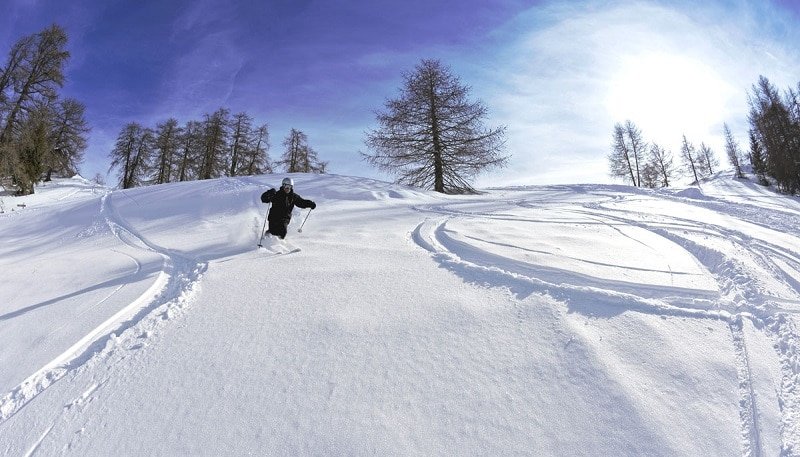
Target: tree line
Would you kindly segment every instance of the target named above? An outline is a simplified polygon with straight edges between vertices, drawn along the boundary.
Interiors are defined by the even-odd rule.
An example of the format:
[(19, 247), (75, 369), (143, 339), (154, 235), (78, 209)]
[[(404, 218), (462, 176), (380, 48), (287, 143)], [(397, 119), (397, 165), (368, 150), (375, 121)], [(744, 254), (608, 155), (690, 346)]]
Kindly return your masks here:
[(766, 77), (760, 76), (758, 83), (753, 86), (749, 99), (750, 110), (748, 120), (750, 125), (749, 134), (750, 144), (749, 157), (754, 172), (762, 183), (766, 185), (771, 177), (780, 191), (790, 194), (800, 193), (800, 81), (796, 90), (789, 88), (782, 96)]
[[(748, 93), (749, 113), (749, 149), (746, 157), (727, 124), (723, 124), (723, 134), (725, 142), (725, 153), (738, 178), (744, 178), (742, 166), (746, 158), (761, 184), (769, 185), (772, 180), (781, 192), (792, 194), (800, 192), (800, 82), (796, 90), (789, 88), (783, 95), (762, 75)], [(698, 148), (684, 134), (679, 156), (680, 163), (676, 163), (672, 153), (654, 142), (646, 142), (640, 129), (631, 120), (614, 125), (611, 151), (608, 156), (610, 175), (636, 186), (653, 188), (658, 187), (668, 187), (673, 180), (679, 177), (689, 176), (695, 184), (717, 171), (720, 163), (711, 149), (702, 142)]]
[(70, 176), (76, 174), (86, 148), (89, 129), (84, 117), (85, 105), (74, 99), (60, 97), (59, 92), (64, 83), (64, 69), (70, 55), (66, 50), (67, 36), (64, 30), (57, 25), (53, 25), (38, 33), (23, 37), (12, 46), (5, 65), (0, 68), (0, 176), (5, 187), (17, 187), (19, 195), (33, 194), (34, 184), (42, 179), (48, 180), (54, 175)]
[[(482, 124), (489, 111), (482, 102), (469, 100), (470, 89), (440, 61), (423, 59), (414, 71), (403, 75), (404, 83), (397, 98), (386, 100), (385, 111), (376, 113), (379, 127), (366, 133), (365, 143), (370, 151), (361, 157), (372, 165), (398, 176), (397, 182), (447, 193), (475, 192), (470, 181), (488, 168), (506, 166), (509, 157), (503, 155), (505, 127), (487, 128)], [(70, 176), (77, 173), (86, 148), (89, 129), (84, 117), (85, 106), (77, 100), (59, 97), (59, 90), (64, 84), (64, 68), (69, 56), (66, 33), (59, 25), (53, 25), (40, 32), (20, 39), (11, 49), (7, 62), (0, 70), (0, 177), (5, 187), (16, 186), (20, 195), (34, 193), (34, 183), (53, 175)], [(269, 173), (279, 168), (286, 172), (325, 173), (329, 163), (320, 160), (304, 132), (293, 128), (282, 142), (283, 151), (278, 161), (269, 160), (270, 132), (266, 124), (256, 126), (252, 117), (246, 113), (231, 114), (225, 107), (198, 120), (191, 120), (181, 125), (177, 119), (170, 118), (152, 127), (133, 121), (122, 128), (109, 155), (111, 170), (117, 169), (119, 186), (123, 188), (180, 181)]]
[[(509, 157), (503, 156), (505, 127), (487, 128), (483, 123), (488, 111), (482, 102), (468, 100), (470, 89), (440, 61), (423, 59), (412, 72), (404, 74), (399, 97), (385, 101), (386, 110), (376, 113), (379, 127), (367, 132), (364, 142), (372, 153), (362, 153), (362, 158), (372, 165), (398, 176), (396, 182), (446, 193), (475, 193), (470, 181), (488, 168), (505, 166)], [(228, 109), (221, 109), (199, 121), (191, 121), (179, 128), (177, 120), (171, 119), (150, 130), (134, 122), (123, 128), (110, 155), (112, 168), (120, 168), (119, 185), (123, 188), (168, 182), (253, 174), (272, 173), (274, 168), (281, 167), (288, 172), (325, 173), (327, 162), (321, 162), (302, 131), (292, 129), (283, 142), (284, 151), (280, 159), (273, 163), (268, 159), (269, 133), (266, 124), (254, 129), (251, 117), (244, 112), (230, 117)]]
[[(365, 143), (372, 153), (362, 153), (362, 158), (372, 165), (398, 176), (397, 182), (445, 193), (475, 192), (470, 182), (479, 173), (489, 168), (505, 166), (509, 157), (503, 156), (505, 126), (491, 129), (482, 125), (488, 110), (482, 102), (468, 100), (469, 90), (450, 69), (439, 61), (423, 59), (413, 72), (406, 73), (399, 97), (385, 101), (386, 110), (376, 114), (379, 127), (366, 133)], [(244, 112), (231, 116), (228, 110), (222, 108), (200, 121), (190, 121), (180, 128), (176, 119), (170, 119), (150, 130), (134, 122), (123, 128), (110, 155), (112, 168), (119, 168), (119, 184), (121, 188), (178, 181), (270, 173), (278, 167), (287, 172), (326, 173), (328, 163), (320, 161), (315, 150), (310, 147), (305, 133), (293, 128), (282, 142), (283, 152), (279, 160), (271, 163), (268, 153), (270, 145), (267, 124), (253, 128), (253, 119)]]
[(323, 173), (327, 171), (327, 162), (320, 161), (316, 152), (309, 144), (307, 135), (299, 130), (292, 128), (283, 142), (284, 150), (279, 160), (272, 162), (269, 157), (270, 141), (270, 132), (267, 124), (255, 126), (253, 117), (244, 112), (231, 115), (227, 108), (221, 108), (213, 113), (204, 115), (202, 120), (191, 120), (180, 126), (178, 119), (172, 118), (157, 124), (155, 128), (145, 127), (136, 122), (128, 123), (120, 132), (109, 156), (111, 160), (110, 170), (118, 169), (118, 186), (124, 189), (140, 186), (174, 182), (271, 173), (278, 168), (286, 172)]
[[(676, 178), (688, 175), (693, 177), (695, 183), (711, 175), (719, 168), (719, 162), (711, 148), (702, 142), (699, 147), (684, 136), (677, 164), (672, 152), (654, 142), (647, 143), (641, 131), (634, 122), (628, 120), (623, 123), (615, 124), (612, 139), (612, 152), (608, 155), (610, 174), (638, 187), (668, 187)], [(724, 129), (729, 132), (726, 124)]]
[[(367, 132), (364, 142), (370, 151), (361, 157), (373, 166), (398, 176), (397, 182), (447, 193), (475, 192), (470, 182), (482, 171), (507, 165), (509, 157), (504, 155), (506, 126), (487, 128), (483, 123), (489, 112), (482, 102), (469, 100), (470, 88), (438, 60), (422, 60), (412, 72), (404, 74), (399, 96), (385, 101), (385, 110), (376, 112), (378, 127)], [(64, 68), (69, 56), (66, 32), (55, 24), (38, 33), (22, 38), (12, 46), (6, 64), (0, 68), (0, 178), (18, 187), (20, 195), (32, 193), (37, 180), (77, 173), (86, 148), (89, 129), (84, 118), (85, 107), (81, 102), (58, 95), (64, 83)], [(327, 166), (310, 146), (306, 134), (293, 128), (282, 143), (283, 153), (277, 161), (269, 160), (270, 134), (267, 124), (255, 126), (253, 118), (245, 112), (232, 115), (224, 108), (182, 125), (173, 117), (151, 128), (133, 121), (122, 128), (110, 154), (111, 169), (118, 169), (118, 184), (123, 188), (179, 181), (269, 173), (279, 167), (286, 172), (326, 173)], [(722, 126), (727, 157), (739, 177), (743, 177), (741, 165), (747, 158), (762, 184), (774, 182), (780, 191), (792, 194), (800, 192), (800, 83), (782, 94), (763, 75), (748, 94), (749, 150), (745, 157), (726, 123)], [(647, 143), (638, 127), (631, 120), (614, 125), (612, 150), (608, 157), (611, 175), (641, 187), (668, 187), (677, 177), (690, 176), (696, 183), (715, 172), (720, 164), (713, 151), (704, 142), (697, 146), (684, 135), (677, 162), (670, 151), (655, 143)]]

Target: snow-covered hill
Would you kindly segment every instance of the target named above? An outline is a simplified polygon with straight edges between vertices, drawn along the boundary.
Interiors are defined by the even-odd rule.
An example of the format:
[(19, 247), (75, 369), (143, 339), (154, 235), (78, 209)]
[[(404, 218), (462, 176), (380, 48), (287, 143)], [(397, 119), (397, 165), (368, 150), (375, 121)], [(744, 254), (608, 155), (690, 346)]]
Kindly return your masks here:
[(0, 218), (0, 455), (549, 455), (748, 456), (800, 455), (800, 390), (797, 315), (800, 310), (800, 201), (724, 174), (698, 188), (645, 191), (626, 186), (582, 185), (491, 189), (479, 196), (444, 196), (360, 178), (330, 175), (294, 175), (297, 193), (318, 203), (300, 234), (297, 229), (308, 212), (296, 210), (287, 241), (265, 241), (266, 249), (256, 249), (266, 210), (258, 196), (284, 176), (274, 175), (181, 183), (112, 192), (77, 178), (49, 184), (30, 197), (3, 197), (5, 211)]

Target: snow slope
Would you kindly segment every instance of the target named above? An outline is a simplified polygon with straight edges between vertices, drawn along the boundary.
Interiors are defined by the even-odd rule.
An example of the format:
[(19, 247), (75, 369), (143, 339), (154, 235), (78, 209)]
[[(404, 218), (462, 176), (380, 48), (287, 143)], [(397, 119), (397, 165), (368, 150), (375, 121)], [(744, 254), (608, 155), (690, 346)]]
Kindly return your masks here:
[(695, 188), (648, 191), (624, 186), (592, 185), (498, 188), (476, 196), (444, 196), (357, 177), (293, 174), (299, 194), (318, 203), (300, 234), (297, 229), (308, 212), (297, 209), (286, 241), (266, 240), (264, 249), (256, 249), (266, 210), (258, 196), (284, 176), (273, 175), (180, 183), (113, 192), (76, 177), (42, 186), (33, 197), (4, 197), (0, 228), (0, 455), (649, 455), (800, 456), (800, 404), (797, 314), (800, 309), (800, 201), (725, 174)]

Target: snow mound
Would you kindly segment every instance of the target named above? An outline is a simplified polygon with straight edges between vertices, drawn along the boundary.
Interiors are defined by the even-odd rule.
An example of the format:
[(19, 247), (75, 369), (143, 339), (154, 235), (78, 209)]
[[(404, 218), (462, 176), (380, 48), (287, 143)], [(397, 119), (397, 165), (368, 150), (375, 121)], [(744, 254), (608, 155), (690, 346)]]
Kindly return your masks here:
[(689, 187), (679, 191), (673, 194), (678, 197), (687, 198), (697, 200), (709, 200), (710, 198), (706, 196), (700, 188), (694, 187)]

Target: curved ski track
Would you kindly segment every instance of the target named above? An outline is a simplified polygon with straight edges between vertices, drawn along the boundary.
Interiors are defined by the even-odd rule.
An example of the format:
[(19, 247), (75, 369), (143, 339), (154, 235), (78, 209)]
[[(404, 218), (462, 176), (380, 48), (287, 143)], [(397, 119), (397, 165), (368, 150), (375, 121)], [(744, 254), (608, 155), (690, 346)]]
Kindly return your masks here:
[[(196, 261), (152, 243), (130, 226), (117, 211), (112, 202), (112, 192), (108, 192), (100, 199), (100, 216), (111, 231), (122, 243), (139, 250), (152, 252), (162, 256), (161, 271), (147, 290), (104, 322), (85, 335), (63, 353), (38, 370), (0, 399), (0, 424), (4, 423), (38, 395), (63, 377), (80, 369), (95, 358), (109, 356), (116, 349), (134, 350), (141, 347), (141, 339), (146, 338), (165, 321), (169, 319), (186, 306), (196, 289), (196, 285), (207, 268), (207, 263)], [(118, 287), (97, 304), (108, 301), (122, 289), (125, 285)], [(137, 266), (137, 274), (141, 267), (140, 262), (132, 257)]]
[[(798, 455), (800, 431), (800, 392), (795, 388), (800, 379), (800, 339), (794, 316), (800, 313), (800, 253), (791, 247), (752, 237), (734, 229), (688, 219), (664, 216), (648, 218), (637, 211), (621, 209), (619, 196), (598, 195), (600, 201), (589, 203), (570, 203), (563, 200), (510, 201), (505, 208), (493, 203), (466, 212), (457, 207), (462, 203), (415, 207), (417, 211), (431, 215), (411, 231), (412, 241), (430, 253), (438, 263), (468, 281), (481, 286), (504, 287), (521, 298), (536, 292), (566, 302), (602, 303), (628, 311), (657, 315), (722, 320), (728, 323), (732, 336), (734, 357), (739, 378), (741, 434), (744, 456), (756, 457), (764, 454), (757, 401), (742, 320), (748, 320), (768, 338), (777, 352), (782, 379), (778, 395), (781, 418), (781, 456)], [(512, 221), (519, 224), (534, 224), (544, 222), (534, 217), (525, 218), (519, 209), (539, 209), (556, 208), (582, 217), (594, 224), (603, 224), (650, 250), (645, 241), (632, 238), (619, 228), (626, 226), (635, 227), (667, 239), (686, 250), (715, 279), (720, 292), (712, 294), (696, 290), (682, 291), (678, 288), (661, 288), (604, 279), (513, 259), (482, 249), (471, 241), (525, 251), (530, 249), (462, 234), (458, 239), (447, 226), (458, 221)], [(758, 208), (709, 200), (690, 203), (726, 215), (736, 206), (736, 218), (798, 238), (800, 223), (792, 226)], [(757, 279), (765, 274), (781, 285), (791, 298), (773, 296)], [(716, 250), (713, 243), (698, 243), (697, 238), (713, 238), (716, 243), (729, 245), (723, 252)], [(675, 201), (686, 201), (674, 196)]]

